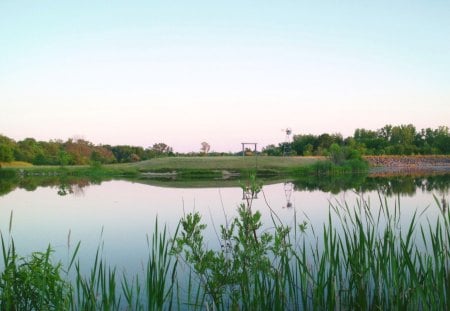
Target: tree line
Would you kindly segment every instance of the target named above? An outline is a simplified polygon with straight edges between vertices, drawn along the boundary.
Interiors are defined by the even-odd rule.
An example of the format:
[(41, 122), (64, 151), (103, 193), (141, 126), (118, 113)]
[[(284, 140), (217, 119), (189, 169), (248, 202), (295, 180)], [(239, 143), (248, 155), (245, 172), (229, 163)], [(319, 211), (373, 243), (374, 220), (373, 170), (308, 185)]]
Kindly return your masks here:
[(292, 142), (284, 142), (277, 145), (270, 145), (263, 149), (263, 153), (270, 155), (297, 155), (302, 156), (325, 155), (329, 155), (334, 146), (346, 147), (357, 152), (362, 155), (419, 155), (442, 154), (450, 154), (450, 132), (448, 126), (440, 126), (435, 129), (429, 128), (417, 130), (413, 124), (395, 126), (387, 125), (377, 130), (371, 130), (360, 128), (356, 129), (353, 136), (345, 138), (339, 133), (333, 134), (324, 133), (320, 135), (306, 134), (302, 134), (294, 135)]
[[(371, 130), (359, 128), (354, 131), (354, 135), (345, 138), (339, 133), (332, 134), (324, 133), (320, 135), (308, 134), (295, 134), (292, 141), (268, 145), (260, 152), (265, 155), (278, 156), (287, 155), (310, 156), (335, 156), (334, 162), (339, 163), (342, 159), (355, 158), (359, 155), (405, 155), (450, 154), (450, 132), (448, 126), (440, 126), (435, 129), (429, 128), (417, 130), (413, 124), (395, 126), (387, 125), (377, 130)], [(121, 145), (114, 146), (108, 145), (96, 145), (86, 140), (78, 138), (72, 138), (65, 141), (60, 140), (38, 141), (33, 138), (27, 138), (17, 142), (6, 136), (0, 135), (0, 162), (22, 161), (31, 163), (35, 165), (81, 165), (97, 163), (103, 164), (136, 162), (157, 157), (178, 155), (189, 156), (210, 155), (208, 156), (242, 155), (242, 152), (233, 153), (209, 152), (211, 146), (206, 142), (202, 142), (199, 152), (192, 152), (184, 154), (174, 153), (173, 148), (163, 143), (155, 143), (151, 147), (145, 148), (139, 146)]]
[(173, 155), (173, 149), (164, 143), (155, 143), (152, 147), (144, 148), (139, 146), (119, 145), (115, 146), (107, 145), (95, 145), (87, 140), (76, 138), (72, 138), (65, 141), (60, 140), (38, 141), (33, 138), (27, 138), (17, 142), (10, 138), (0, 135), (0, 162), (22, 161), (31, 163), (35, 165), (82, 165), (99, 163), (100, 164), (123, 163), (140, 161), (162, 156), (169, 156)]

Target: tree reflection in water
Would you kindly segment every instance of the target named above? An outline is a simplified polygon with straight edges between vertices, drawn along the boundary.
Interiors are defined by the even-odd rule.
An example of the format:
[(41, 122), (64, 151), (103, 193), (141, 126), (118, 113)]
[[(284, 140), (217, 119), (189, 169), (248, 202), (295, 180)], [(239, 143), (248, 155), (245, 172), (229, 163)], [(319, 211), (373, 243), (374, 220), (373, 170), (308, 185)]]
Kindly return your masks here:
[[(314, 191), (318, 190), (335, 194), (349, 190), (353, 190), (361, 193), (373, 191), (377, 191), (386, 196), (400, 195), (413, 196), (419, 191), (424, 192), (438, 191), (440, 195), (449, 193), (450, 183), (450, 174), (421, 176), (411, 175), (381, 176), (372, 176), (361, 174), (346, 174), (344, 175), (338, 175), (304, 176), (288, 179), (283, 183), (286, 197), (286, 207), (290, 207), (290, 196), (293, 191)], [(108, 181), (113, 178), (102, 179), (86, 177), (68, 176), (19, 176), (11, 171), (4, 171), (0, 170), (0, 196), (5, 195), (18, 188), (33, 191), (40, 187), (48, 187), (55, 188), (58, 195), (63, 196), (68, 195), (83, 196), (85, 187), (95, 184), (100, 184), (104, 181)], [(210, 186), (221, 187), (215, 180)], [(244, 190), (243, 197), (251, 195), (251, 191), (246, 194)], [(164, 186), (171, 187), (170, 180)]]
[(378, 191), (382, 194), (389, 197), (395, 195), (401, 195), (414, 196), (417, 191), (427, 192), (438, 191), (441, 193), (448, 193), (450, 186), (450, 174), (442, 175), (418, 176), (411, 175), (374, 177), (364, 175), (325, 176), (310, 177), (293, 180), (295, 190), (300, 191), (313, 191), (318, 190), (337, 194), (342, 191), (351, 190), (355, 190), (361, 193), (373, 191)]

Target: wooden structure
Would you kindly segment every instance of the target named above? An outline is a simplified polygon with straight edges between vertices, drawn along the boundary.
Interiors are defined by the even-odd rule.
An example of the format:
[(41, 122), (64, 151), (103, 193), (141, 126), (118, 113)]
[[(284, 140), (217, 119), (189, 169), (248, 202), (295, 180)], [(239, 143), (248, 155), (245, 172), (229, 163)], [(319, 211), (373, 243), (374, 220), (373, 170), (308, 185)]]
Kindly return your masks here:
[(254, 147), (253, 151), (256, 156), (257, 152), (257, 143), (252, 143), (245, 142), (241, 143), (242, 145), (242, 156), (245, 156), (245, 148), (248, 144), (249, 145)]

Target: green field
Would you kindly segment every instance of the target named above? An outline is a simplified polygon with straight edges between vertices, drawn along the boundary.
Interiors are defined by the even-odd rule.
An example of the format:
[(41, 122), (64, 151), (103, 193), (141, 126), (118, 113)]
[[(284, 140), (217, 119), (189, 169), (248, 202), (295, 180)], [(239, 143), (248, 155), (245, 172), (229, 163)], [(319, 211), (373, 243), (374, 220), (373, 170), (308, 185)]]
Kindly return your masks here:
[(260, 170), (276, 170), (291, 169), (303, 166), (310, 165), (319, 160), (323, 160), (325, 157), (279, 157), (263, 156), (255, 157), (226, 156), (222, 157), (176, 157), (158, 158), (140, 162), (125, 164), (117, 164), (111, 165), (108, 167), (121, 168), (125, 167), (134, 168), (141, 172), (157, 172), (177, 170), (226, 170), (237, 171), (257, 169)]
[[(236, 156), (225, 156), (221, 157), (171, 157), (157, 158), (139, 162), (118, 164), (104, 165), (106, 167), (121, 169), (122, 168), (134, 168), (140, 171), (159, 171), (185, 169), (204, 169), (208, 170), (223, 169), (239, 170), (246, 169), (251, 169), (257, 167), (261, 169), (292, 168), (300, 166), (309, 165), (317, 161), (325, 159), (324, 157), (286, 157), (264, 156), (248, 156), (244, 157)], [(1, 164), (5, 167), (27, 168), (33, 165), (25, 162), (18, 162), (4, 163)], [(33, 166), (36, 167), (52, 167), (54, 166)], [(72, 166), (75, 168), (84, 166)]]
[(96, 175), (101, 176), (105, 175), (112, 176), (136, 176), (156, 178), (160, 177), (164, 178), (174, 176), (186, 178), (228, 178), (241, 175), (250, 172), (256, 172), (260, 176), (273, 176), (289, 174), (297, 172), (327, 158), (323, 157), (289, 157), (251, 156), (246, 157), (234, 156), (225, 156), (223, 157), (173, 157), (157, 158), (141, 162), (100, 165), (52, 166), (31, 166), (27, 163), (20, 165), (9, 166), (10, 169), (19, 170), (22, 174), (29, 175), (40, 175), (67, 174), (83, 176), (89, 176)]

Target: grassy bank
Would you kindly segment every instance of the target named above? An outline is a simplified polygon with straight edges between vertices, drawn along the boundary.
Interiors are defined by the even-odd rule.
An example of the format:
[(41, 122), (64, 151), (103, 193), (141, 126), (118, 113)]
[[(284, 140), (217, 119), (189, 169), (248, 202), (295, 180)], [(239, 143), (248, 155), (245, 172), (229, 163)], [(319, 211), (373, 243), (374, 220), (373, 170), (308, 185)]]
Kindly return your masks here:
[(130, 167), (134, 167), (140, 171), (164, 171), (189, 169), (194, 170), (234, 170), (238, 171), (254, 169), (265, 170), (277, 170), (290, 169), (296, 167), (310, 165), (318, 161), (324, 160), (324, 157), (282, 157), (260, 156), (241, 157), (237, 156), (224, 156), (222, 157), (176, 157), (160, 158), (129, 164)]
[(34, 177), (45, 176), (74, 176), (99, 177), (109, 177), (136, 176), (140, 173), (135, 169), (130, 167), (126, 164), (113, 167), (109, 165), (85, 165), (63, 166), (55, 166), (49, 165), (35, 166), (27, 164), (29, 165), (11, 166), (4, 166), (0, 171), (2, 175), (9, 175), (13, 173), (16, 175), (25, 177), (30, 176)]
[(245, 176), (252, 172), (256, 172), (258, 176), (280, 176), (306, 174), (336, 174), (367, 170), (367, 166), (363, 160), (354, 160), (348, 161), (338, 166), (333, 164), (324, 157), (272, 157), (268, 156), (250, 157), (177, 157), (157, 158), (141, 162), (118, 164), (82, 166), (31, 166), (27, 165), (11, 167), (24, 175), (35, 175), (64, 174), (93, 176), (91, 175), (118, 176), (145, 176), (150, 177), (173, 176), (184, 178), (227, 178), (241, 175)]
[(21, 168), (30, 167), (34, 166), (31, 163), (19, 161), (14, 161), (10, 162), (0, 162), (0, 168)]

